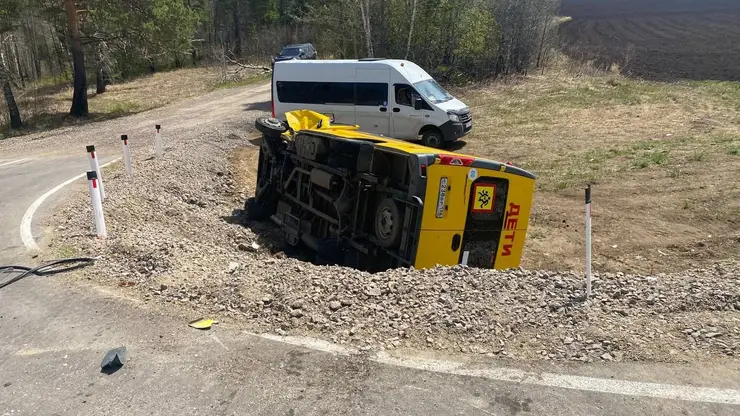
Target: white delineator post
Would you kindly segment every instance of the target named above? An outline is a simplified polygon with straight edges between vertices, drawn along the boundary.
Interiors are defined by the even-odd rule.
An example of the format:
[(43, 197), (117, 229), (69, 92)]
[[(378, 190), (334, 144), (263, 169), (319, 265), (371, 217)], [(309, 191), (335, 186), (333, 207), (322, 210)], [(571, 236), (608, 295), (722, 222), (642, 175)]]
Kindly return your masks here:
[(107, 237), (107, 233), (104, 218), (102, 203), (100, 196), (99, 188), (100, 182), (97, 177), (97, 173), (93, 170), (87, 172), (87, 176), (90, 192), (97, 237), (103, 239)]
[(130, 148), (128, 143), (128, 139), (127, 135), (121, 135), (123, 154), (124, 164), (126, 172), (129, 177), (132, 177), (133, 173), (132, 168), (132, 164)]
[(591, 226), (591, 185), (589, 185), (585, 190), (585, 199), (586, 207), (585, 211), (586, 229), (586, 295), (587, 299), (591, 297)]
[(91, 170), (95, 171), (97, 176), (96, 175), (100, 196), (101, 201), (105, 199), (105, 195), (102, 180), (102, 175), (100, 169), (98, 158), (96, 153), (94, 145), (89, 145), (86, 147), (89, 157), (90, 155), (90, 166)]
[(155, 140), (154, 146), (155, 148), (155, 155), (158, 157), (162, 157), (163, 153), (161, 138), (161, 125), (158, 124), (154, 127), (156, 127), (155, 136), (154, 140)]

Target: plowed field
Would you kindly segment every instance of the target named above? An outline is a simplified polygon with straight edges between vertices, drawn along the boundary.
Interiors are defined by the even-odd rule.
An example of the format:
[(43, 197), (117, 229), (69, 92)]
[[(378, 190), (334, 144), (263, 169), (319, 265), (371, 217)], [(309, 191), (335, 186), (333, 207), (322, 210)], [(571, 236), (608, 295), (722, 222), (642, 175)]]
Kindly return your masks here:
[(592, 59), (597, 65), (608, 68), (616, 62), (626, 74), (648, 79), (666, 81), (679, 79), (710, 80), (740, 80), (740, 2), (735, 0), (564, 0), (560, 15), (569, 16), (574, 20), (561, 25), (561, 33), (565, 44), (564, 49), (570, 56), (581, 59)]

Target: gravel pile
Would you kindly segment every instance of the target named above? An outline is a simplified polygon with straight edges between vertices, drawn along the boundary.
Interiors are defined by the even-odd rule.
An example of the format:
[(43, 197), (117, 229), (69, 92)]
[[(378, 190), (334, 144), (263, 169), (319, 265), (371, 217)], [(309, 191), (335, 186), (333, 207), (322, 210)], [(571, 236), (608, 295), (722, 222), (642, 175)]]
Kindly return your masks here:
[(106, 191), (105, 211), (109, 237), (104, 243), (92, 237), (88, 196), (85, 190), (59, 210), (52, 222), (57, 231), (54, 246), (60, 251), (102, 256), (102, 260), (82, 272), (85, 277), (100, 283), (124, 287), (152, 303), (185, 305), (204, 313), (239, 319), (248, 330), (319, 337), (364, 349), (426, 348), (522, 359), (597, 361), (651, 361), (679, 362), (740, 356), (740, 263), (729, 263), (673, 275), (635, 276), (620, 274), (596, 274), (592, 299), (584, 301), (581, 275), (520, 270), (494, 271), (457, 266), (423, 271), (400, 269), (372, 275), (348, 268), (318, 266), (286, 256), (270, 224), (245, 224), (235, 213), (254, 190), (236, 184), (229, 157), (233, 149), (249, 145), (243, 116), (218, 121), (218, 129), (204, 127), (180, 134), (164, 160), (151, 159), (151, 149), (135, 149), (135, 179), (126, 179), (121, 166), (114, 166), (104, 175)]

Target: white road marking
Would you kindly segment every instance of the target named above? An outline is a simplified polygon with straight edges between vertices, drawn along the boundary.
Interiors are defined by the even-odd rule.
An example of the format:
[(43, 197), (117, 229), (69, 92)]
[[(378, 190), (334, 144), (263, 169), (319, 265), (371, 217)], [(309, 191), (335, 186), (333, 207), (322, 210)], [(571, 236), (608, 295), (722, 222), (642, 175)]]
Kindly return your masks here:
[[(50, 196), (71, 183), (86, 176), (86, 172), (72, 178), (51, 189), (33, 202), (26, 211), (20, 223), (20, 233), (23, 243), (27, 250), (36, 251), (41, 251), (33, 236), (31, 227), (32, 225), (33, 216), (42, 203)], [(101, 168), (105, 167), (120, 160), (121, 156), (101, 165)]]
[(211, 334), (213, 339), (222, 347), (226, 350), (228, 351), (228, 349), (224, 343), (214, 334)]
[(6, 162), (0, 163), (0, 167), (6, 166), (14, 164), (23, 162), (31, 159), (29, 158), (22, 158), (24, 159), (20, 159)]
[(296, 337), (282, 336), (270, 334), (257, 334), (244, 331), (247, 334), (275, 341), (282, 342), (328, 353), (339, 355), (347, 356), (358, 353), (359, 351), (349, 348), (326, 341), (304, 337)]
[[(379, 352), (368, 358), (368, 360), (382, 364), (433, 372), (482, 378), (490, 380), (602, 393), (686, 401), (740, 405), (740, 390), (690, 386), (600, 378), (565, 374), (528, 372), (520, 369), (496, 367), (472, 368), (460, 362), (400, 357), (395, 357), (385, 352)], [(270, 334), (250, 334), (267, 339), (338, 355), (358, 354), (357, 350), (311, 338), (279, 336)]]

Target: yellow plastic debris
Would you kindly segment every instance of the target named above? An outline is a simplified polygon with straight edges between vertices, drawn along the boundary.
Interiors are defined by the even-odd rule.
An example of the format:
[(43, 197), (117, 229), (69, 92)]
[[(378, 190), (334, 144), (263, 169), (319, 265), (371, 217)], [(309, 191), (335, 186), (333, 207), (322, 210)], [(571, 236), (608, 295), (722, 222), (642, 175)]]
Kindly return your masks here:
[(286, 120), (293, 131), (312, 129), (318, 129), (327, 130), (331, 129), (336, 130), (359, 130), (359, 125), (332, 125), (330, 116), (309, 110), (296, 110), (294, 111), (286, 112)]
[(210, 329), (213, 324), (217, 324), (219, 322), (218, 321), (211, 319), (200, 318), (189, 323), (189, 326), (193, 328), (200, 329)]

